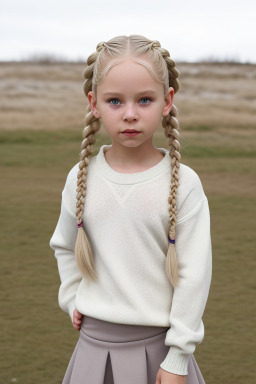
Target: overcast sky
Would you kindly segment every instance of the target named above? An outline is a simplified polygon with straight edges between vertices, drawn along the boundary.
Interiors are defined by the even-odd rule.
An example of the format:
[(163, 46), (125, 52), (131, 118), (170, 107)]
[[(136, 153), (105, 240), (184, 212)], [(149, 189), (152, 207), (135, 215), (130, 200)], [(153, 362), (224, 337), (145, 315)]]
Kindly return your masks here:
[(140, 34), (152, 39), (159, 40), (162, 46), (168, 49), (173, 59), (178, 60), (195, 61), (210, 58), (237, 60), (243, 62), (256, 62), (256, 0), (175, 0), (84, 0), (0, 0), (0, 60), (16, 60), (25, 59), (33, 55), (51, 54), (73, 60), (80, 59), (84, 60), (90, 53), (94, 52), (98, 42), (106, 40), (118, 35)]

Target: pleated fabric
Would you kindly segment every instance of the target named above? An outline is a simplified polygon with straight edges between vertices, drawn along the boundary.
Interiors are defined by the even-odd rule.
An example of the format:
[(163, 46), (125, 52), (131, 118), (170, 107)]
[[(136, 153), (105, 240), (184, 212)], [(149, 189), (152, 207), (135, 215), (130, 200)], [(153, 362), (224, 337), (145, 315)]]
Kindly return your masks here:
[[(108, 322), (84, 315), (80, 332), (80, 336), (71, 358), (62, 384), (129, 384), (133, 383), (140, 384), (155, 384), (156, 376), (162, 362), (169, 351), (169, 347), (164, 344), (166, 333), (169, 327), (161, 327), (134, 325), (130, 325)], [(186, 377), (186, 384), (205, 384), (205, 382), (193, 354), (189, 356), (188, 367), (188, 374)]]

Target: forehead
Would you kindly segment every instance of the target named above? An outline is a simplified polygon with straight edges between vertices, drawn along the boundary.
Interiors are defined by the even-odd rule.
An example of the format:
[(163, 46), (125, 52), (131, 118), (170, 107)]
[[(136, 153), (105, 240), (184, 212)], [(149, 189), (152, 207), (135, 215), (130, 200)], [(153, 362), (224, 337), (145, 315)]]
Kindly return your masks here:
[(158, 81), (154, 75), (154, 71), (151, 64), (149, 60), (148, 60), (143, 57), (126, 57), (122, 58), (114, 59), (108, 62), (106, 69), (106, 73), (102, 82), (98, 85), (97, 89), (108, 86), (121, 88), (128, 89), (135, 86), (137, 88), (148, 86), (154, 87), (162, 89), (164, 85)]
[(106, 74), (107, 74), (111, 71), (112, 73), (115, 68), (115, 72), (122, 71), (126, 71), (128, 70), (130, 72), (135, 71), (139, 71), (141, 68), (141, 66), (148, 70), (151, 75), (153, 72), (152, 64), (151, 63), (147, 58), (143, 57), (133, 57), (127, 56), (129, 57), (125, 57), (113, 59), (108, 62), (106, 66)]

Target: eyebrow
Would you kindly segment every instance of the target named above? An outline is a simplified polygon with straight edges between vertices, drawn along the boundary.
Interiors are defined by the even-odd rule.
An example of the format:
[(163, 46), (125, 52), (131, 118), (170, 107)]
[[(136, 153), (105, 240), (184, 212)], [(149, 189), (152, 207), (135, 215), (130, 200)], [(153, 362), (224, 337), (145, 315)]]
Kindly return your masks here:
[[(137, 93), (137, 95), (153, 94), (155, 94), (155, 91), (153, 90), (147, 89), (149, 90), (144, 90)], [(122, 94), (114, 91), (111, 91), (103, 93), (103, 96), (112, 96), (110, 95), (122, 96)]]

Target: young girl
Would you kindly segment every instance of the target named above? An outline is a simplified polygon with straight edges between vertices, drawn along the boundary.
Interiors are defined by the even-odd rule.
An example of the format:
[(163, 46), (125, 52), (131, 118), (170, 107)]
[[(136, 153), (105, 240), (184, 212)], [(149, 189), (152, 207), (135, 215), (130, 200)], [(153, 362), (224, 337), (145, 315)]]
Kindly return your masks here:
[[(180, 162), (180, 151), (177, 111), (173, 103), (173, 95), (179, 90), (178, 72), (167, 51), (159, 43), (138, 35), (120, 36), (98, 44), (96, 52), (89, 56), (84, 74), (85, 80), (84, 89), (89, 101), (79, 163), (70, 170), (62, 194), (60, 217), (50, 242), (51, 248), (55, 251), (61, 282), (59, 293), (59, 306), (70, 315), (75, 329), (80, 330), (80, 336), (63, 380), (64, 384), (199, 384), (205, 383), (193, 354), (197, 344), (202, 342), (204, 335), (203, 315), (209, 292), (212, 273), (212, 258), (209, 205), (199, 177), (192, 169)], [(92, 156), (95, 137), (100, 128), (100, 120), (112, 140), (112, 145), (102, 145), (97, 156)], [(152, 139), (161, 119), (169, 149), (153, 147)]]

